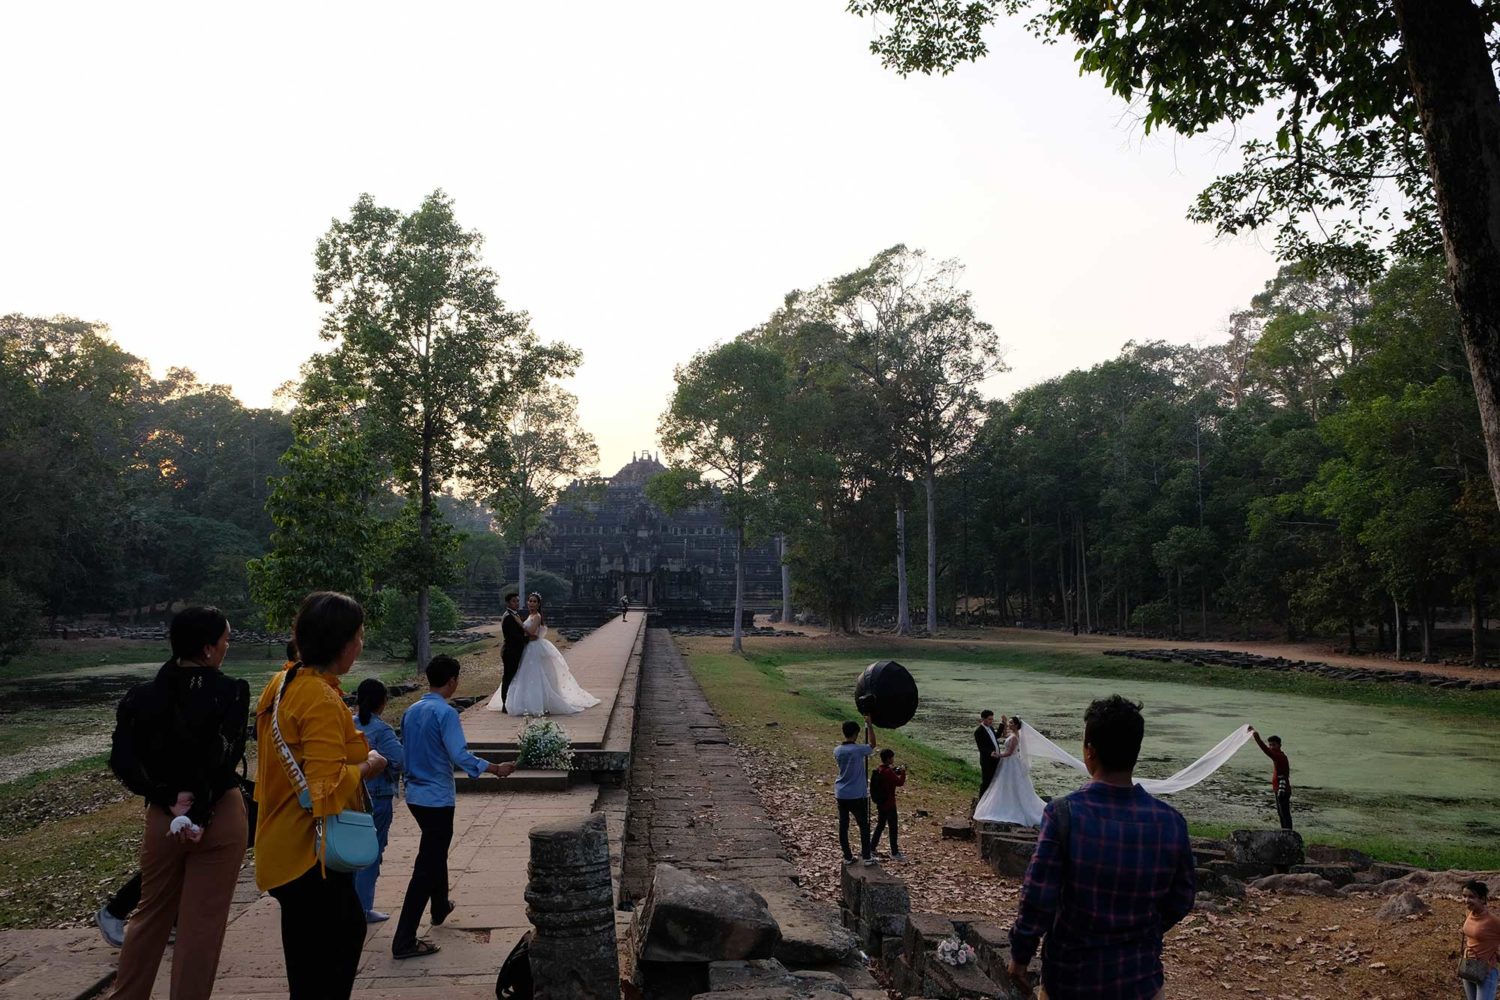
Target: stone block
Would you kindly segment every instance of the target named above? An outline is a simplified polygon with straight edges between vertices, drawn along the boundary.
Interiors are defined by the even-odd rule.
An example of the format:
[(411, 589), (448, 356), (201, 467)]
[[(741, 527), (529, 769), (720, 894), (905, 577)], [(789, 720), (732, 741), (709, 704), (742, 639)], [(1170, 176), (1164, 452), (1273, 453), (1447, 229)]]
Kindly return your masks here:
[(791, 968), (803, 968), (844, 962), (854, 957), (858, 944), (857, 936), (834, 918), (828, 907), (801, 898), (789, 889), (783, 890), (764, 883), (763, 896), (781, 931), (781, 938), (775, 949), (775, 957)]
[(966, 928), (964, 935), (965, 942), (975, 949), (980, 969), (998, 982), (1005, 973), (1010, 957), (1009, 928), (995, 923), (982, 922), (973, 924)]
[(1415, 866), (1401, 863), (1375, 862), (1369, 866), (1369, 870), (1377, 875), (1380, 881), (1402, 878), (1414, 872), (1423, 870)]
[(878, 867), (850, 866), (845, 873), (854, 872), (853, 878), (859, 885), (857, 891), (859, 906), (857, 911), (861, 925), (868, 929), (875, 923), (878, 917), (889, 915), (904, 915), (910, 911), (910, 899), (907, 887), (904, 881)]
[(1371, 857), (1355, 849), (1318, 844), (1309, 844), (1305, 850), (1307, 863), (1346, 863), (1356, 870), (1369, 869), (1374, 862)]
[(1273, 867), (1269, 865), (1250, 864), (1233, 861), (1213, 861), (1204, 867), (1207, 871), (1227, 877), (1242, 880), (1264, 877), (1274, 873)]
[(697, 876), (667, 864), (657, 864), (650, 889), (637, 917), (636, 956), (639, 961), (688, 963), (772, 958), (781, 932), (761, 895), (738, 885)]
[(1419, 916), (1430, 912), (1431, 907), (1413, 892), (1408, 891), (1392, 896), (1376, 913), (1377, 919), (1387, 922), (1393, 922), (1402, 920), (1409, 916)]
[(1345, 863), (1312, 863), (1291, 866), (1290, 874), (1312, 874), (1320, 876), (1339, 888), (1349, 885), (1354, 881), (1355, 870), (1352, 865)]
[(1302, 874), (1275, 874), (1252, 882), (1251, 887), (1260, 890), (1288, 894), (1333, 897), (1341, 895), (1340, 891), (1330, 882), (1315, 874), (1304, 873)]
[(1194, 846), (1192, 850), (1196, 867), (1201, 868), (1205, 867), (1212, 861), (1228, 860), (1228, 854), (1226, 850)]
[[(535, 928), (529, 954), (536, 1000), (592, 1000), (618, 992), (619, 970), (606, 816), (597, 812), (581, 822), (575, 819), (543, 824), (531, 828), (529, 877), (525, 894), (528, 916)], [(485, 926), (497, 926), (492, 919)]]
[(1024, 877), (1035, 849), (1035, 839), (1018, 839), (1012, 836), (993, 835), (987, 839), (988, 855), (985, 860), (997, 874), (1019, 878)]
[(937, 914), (914, 913), (906, 915), (902, 936), (903, 948), (908, 960), (916, 971), (922, 972), (922, 957), (942, 940), (957, 934), (954, 925), (947, 917)]
[(957, 966), (951, 966), (934, 958), (926, 964), (922, 974), (923, 996), (945, 1000), (984, 1000), (1005, 995), (997, 984), (973, 963)]
[(802, 996), (812, 992), (824, 992), (849, 997), (849, 988), (836, 974), (824, 971), (791, 971), (774, 959), (768, 960), (732, 961), (709, 963), (709, 993), (719, 993), (779, 988), (788, 990), (790, 995)]
[(1275, 868), (1286, 868), (1306, 862), (1302, 836), (1295, 831), (1279, 830), (1236, 830), (1230, 836), (1231, 859), (1241, 863), (1263, 865), (1269, 865)]
[(973, 841), (975, 837), (975, 831), (973, 825), (967, 820), (961, 817), (949, 817), (942, 823), (941, 834), (942, 839), (947, 839), (965, 841)]
[(1195, 873), (1197, 892), (1220, 897), (1243, 898), (1245, 894), (1245, 884), (1239, 879), (1215, 870), (1199, 868)]
[(634, 969), (634, 983), (644, 995), (656, 1000), (686, 1000), (709, 990), (709, 962), (662, 962), (637, 960)]

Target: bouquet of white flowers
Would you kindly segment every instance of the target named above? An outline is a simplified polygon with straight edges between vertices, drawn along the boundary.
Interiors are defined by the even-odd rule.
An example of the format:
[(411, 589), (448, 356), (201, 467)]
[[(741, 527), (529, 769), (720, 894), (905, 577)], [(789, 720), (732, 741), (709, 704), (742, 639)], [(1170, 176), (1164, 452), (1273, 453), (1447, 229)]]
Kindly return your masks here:
[(549, 719), (530, 719), (525, 724), (518, 740), (517, 768), (522, 769), (547, 770), (570, 770), (574, 754), (568, 734), (555, 722)]
[(976, 960), (976, 952), (971, 946), (960, 941), (956, 938), (950, 937), (940, 942), (937, 947), (937, 957), (945, 963), (956, 967), (971, 964)]

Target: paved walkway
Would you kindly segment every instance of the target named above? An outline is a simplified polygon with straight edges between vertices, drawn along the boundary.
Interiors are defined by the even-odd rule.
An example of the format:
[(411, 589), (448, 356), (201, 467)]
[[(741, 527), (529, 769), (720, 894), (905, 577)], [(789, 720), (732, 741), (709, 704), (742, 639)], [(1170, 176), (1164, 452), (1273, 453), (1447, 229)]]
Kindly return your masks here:
[[(566, 656), (570, 670), (583, 688), (601, 699), (600, 704), (577, 714), (560, 718), (576, 750), (601, 749), (621, 689), (632, 650), (645, 624), (645, 615), (639, 612), (626, 621), (617, 616), (567, 649)], [(523, 719), (487, 709), (485, 702), (480, 702), (461, 713), (469, 745), (476, 748), (515, 749), (517, 737), (524, 723)]]
[[(458, 907), (442, 927), (428, 928), (425, 915), (420, 932), (443, 948), (434, 957), (396, 962), (390, 956), (391, 938), (419, 841), (419, 830), (403, 802), (398, 803), (376, 895), (376, 908), (391, 913), (394, 919), (370, 928), (355, 987), (355, 995), (372, 1000), (439, 998), (491, 1000), (498, 968), (528, 925), (524, 900), (530, 829), (537, 823), (584, 818), (600, 807), (608, 813), (615, 838), (622, 837), (623, 794), (585, 781), (561, 792), (506, 793), (495, 790), (459, 792), (450, 860), (451, 897)], [(117, 953), (103, 945), (94, 927), (85, 929), (0, 932), (0, 1000), (72, 1000), (101, 994), (114, 966)], [(279, 904), (254, 888), (252, 862), (248, 857), (230, 919), (214, 994), (216, 1000), (260, 1000), (287, 995), (279, 927)], [(618, 703), (624, 728), (634, 709), (634, 690), (622, 691), (623, 681), (635, 681), (638, 646), (644, 615), (625, 622), (616, 619), (569, 648), (567, 655), (580, 683), (601, 698), (601, 705), (569, 720), (568, 729), (602, 747)], [(471, 744), (502, 745), (519, 727), (519, 721), (477, 707), (462, 715)], [(160, 969), (154, 996), (168, 997), (171, 948)]]
[(752, 883), (767, 880), (787, 886), (795, 871), (781, 842), (741, 765), (742, 753), (732, 743), (666, 630), (650, 629), (646, 636), (634, 757), (632, 763), (622, 896), (632, 900), (644, 899), (656, 862), (667, 862), (686, 869)]
[(630, 901), (645, 898), (656, 863), (665, 862), (687, 870), (749, 886), (764, 896), (784, 935), (776, 956), (792, 968), (826, 968), (837, 973), (861, 1000), (886, 1000), (856, 957), (854, 938), (839, 925), (837, 911), (808, 897), (796, 884), (794, 867), (742, 764), (743, 752), (733, 744), (666, 630), (652, 629), (646, 635), (635, 746), (632, 762), (621, 897)]

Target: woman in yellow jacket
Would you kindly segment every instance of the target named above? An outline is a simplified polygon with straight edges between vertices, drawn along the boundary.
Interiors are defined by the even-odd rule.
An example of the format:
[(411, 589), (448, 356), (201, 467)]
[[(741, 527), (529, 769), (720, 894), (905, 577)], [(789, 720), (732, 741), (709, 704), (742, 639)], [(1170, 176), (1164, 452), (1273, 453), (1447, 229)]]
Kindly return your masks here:
[[(363, 945), (367, 922), (350, 873), (326, 870), (316, 852), (315, 819), (350, 809), (364, 810), (362, 782), (383, 772), (387, 761), (369, 748), (343, 702), (338, 678), (348, 671), (363, 650), (364, 612), (355, 599), (332, 591), (308, 594), (298, 612), (293, 632), (301, 661), (271, 678), (256, 708), (258, 760), (255, 852), (257, 885), (278, 900), (281, 908), (281, 934), (291, 1000), (337, 1000), (350, 996)], [(304, 773), (311, 799), (310, 808), (303, 805), (279, 750), (271, 718), (283, 683), (278, 720), (282, 737)]]

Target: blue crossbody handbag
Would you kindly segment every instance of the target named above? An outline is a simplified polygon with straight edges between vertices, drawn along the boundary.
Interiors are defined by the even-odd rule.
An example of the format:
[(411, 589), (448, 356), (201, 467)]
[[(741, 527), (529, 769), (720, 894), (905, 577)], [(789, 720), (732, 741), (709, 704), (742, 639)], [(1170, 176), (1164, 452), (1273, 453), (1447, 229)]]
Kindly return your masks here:
[[(327, 869), (346, 873), (359, 871), (374, 864), (379, 854), (379, 846), (373, 818), (370, 811), (344, 810), (337, 814), (315, 819), (315, 851)], [(275, 741), (288, 775), (297, 791), (299, 804), (305, 809), (311, 810), (311, 796), (305, 776), (286, 743), (279, 728), (279, 710), (282, 696), (296, 668), (285, 671), (273, 706), (272, 725)], [(361, 792), (368, 808), (368, 795), (361, 780)]]

